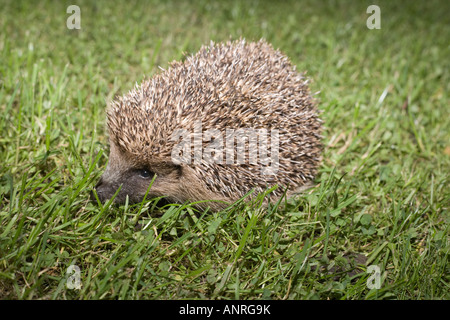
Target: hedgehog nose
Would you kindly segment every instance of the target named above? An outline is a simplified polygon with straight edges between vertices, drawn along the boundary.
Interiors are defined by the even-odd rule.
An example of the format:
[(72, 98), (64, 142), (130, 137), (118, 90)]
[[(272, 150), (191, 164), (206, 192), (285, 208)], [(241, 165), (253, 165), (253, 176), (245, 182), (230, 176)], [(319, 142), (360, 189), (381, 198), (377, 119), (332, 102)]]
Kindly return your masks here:
[[(101, 177), (99, 181), (97, 183), (94, 188), (100, 201), (104, 202), (103, 201), (103, 192), (101, 187), (102, 187), (103, 182), (103, 178)], [(91, 189), (90, 196), (91, 201), (96, 201), (96, 196), (95, 198), (94, 190), (92, 190)]]

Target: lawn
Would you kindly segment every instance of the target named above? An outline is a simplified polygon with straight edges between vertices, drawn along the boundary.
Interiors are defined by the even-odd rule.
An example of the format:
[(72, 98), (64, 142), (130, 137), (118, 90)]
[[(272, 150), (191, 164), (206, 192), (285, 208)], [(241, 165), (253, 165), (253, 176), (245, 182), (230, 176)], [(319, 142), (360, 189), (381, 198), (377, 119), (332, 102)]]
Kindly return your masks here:
[[(450, 299), (449, 226), (450, 118), (449, 114), (450, 10), (449, 1), (261, 1), (91, 1), (31, 1), (1, 0), (0, 23), (0, 299)], [(306, 71), (322, 112), (324, 153), (315, 187), (301, 196), (264, 207), (257, 201), (250, 203), (239, 202), (222, 212), (197, 212), (191, 204), (169, 204), (161, 209), (154, 199), (137, 205), (114, 206), (90, 201), (89, 194), (107, 164), (109, 151), (105, 109), (109, 101), (165, 68), (169, 62), (196, 52), (203, 44), (242, 38), (252, 41), (264, 38), (285, 53), (300, 71)], [(380, 8), (381, 29), (367, 28), (367, 6), (375, 4)], [(80, 29), (69, 29), (67, 7), (75, 3), (81, 9)]]

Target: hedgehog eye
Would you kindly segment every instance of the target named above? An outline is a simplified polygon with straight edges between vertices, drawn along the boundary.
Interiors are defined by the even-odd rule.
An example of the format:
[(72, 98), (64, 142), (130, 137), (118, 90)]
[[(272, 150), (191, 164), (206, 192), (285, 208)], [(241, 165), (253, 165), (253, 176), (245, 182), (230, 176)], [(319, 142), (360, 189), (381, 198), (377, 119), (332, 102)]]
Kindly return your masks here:
[(142, 169), (138, 170), (139, 177), (140, 175), (143, 178), (150, 178), (148, 177), (152, 176), (152, 174), (149, 170), (145, 169)]

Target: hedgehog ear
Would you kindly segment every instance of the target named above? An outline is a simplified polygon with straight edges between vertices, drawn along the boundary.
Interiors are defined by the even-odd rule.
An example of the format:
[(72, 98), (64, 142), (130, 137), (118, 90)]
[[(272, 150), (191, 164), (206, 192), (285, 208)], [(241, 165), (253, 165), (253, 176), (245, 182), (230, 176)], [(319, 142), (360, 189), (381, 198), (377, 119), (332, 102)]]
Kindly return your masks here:
[(170, 165), (170, 167), (172, 172), (171, 173), (177, 177), (175, 178), (180, 178), (183, 174), (183, 166), (180, 164), (174, 164), (173, 161)]
[(173, 177), (174, 178), (178, 178), (182, 176), (183, 174), (183, 168), (182, 164), (177, 164), (172, 161), (173, 160), (167, 159), (163, 159), (158, 161), (153, 162), (151, 166), (155, 169), (155, 172), (168, 176), (169, 175)]

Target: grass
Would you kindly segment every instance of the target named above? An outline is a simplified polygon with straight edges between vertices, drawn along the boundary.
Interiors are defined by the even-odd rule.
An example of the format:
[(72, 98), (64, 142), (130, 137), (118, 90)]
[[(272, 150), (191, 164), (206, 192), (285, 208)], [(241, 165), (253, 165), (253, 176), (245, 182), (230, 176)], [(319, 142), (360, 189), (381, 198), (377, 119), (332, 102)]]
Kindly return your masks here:
[[(274, 3), (268, 1), (192, 2), (175, 1), (144, 3), (21, 1), (3, 1), (0, 17), (0, 281), (0, 297), (4, 299), (428, 299), (450, 299), (449, 222), (450, 119), (448, 110), (450, 37), (449, 5), (447, 1), (405, 2), (375, 1), (381, 8), (381, 30), (368, 30), (366, 7), (375, 3), (363, 1), (293, 1)], [(156, 208), (154, 200), (133, 206), (98, 205), (89, 201), (89, 193), (106, 166), (108, 151), (104, 112), (108, 101), (132, 88), (135, 83), (158, 72), (158, 67), (183, 57), (183, 52), (194, 53), (204, 43), (242, 37), (253, 41), (263, 37), (287, 54), (300, 70), (308, 70), (313, 92), (318, 92), (324, 125), (324, 158), (315, 188), (303, 196), (262, 207), (257, 201), (245, 205), (242, 201), (219, 213), (197, 212), (188, 204)], [(81, 9), (81, 30), (66, 29), (67, 7), (76, 3)], [(381, 288), (368, 289), (370, 264), (380, 267)], [(81, 289), (69, 289), (71, 264), (79, 266)]]

